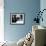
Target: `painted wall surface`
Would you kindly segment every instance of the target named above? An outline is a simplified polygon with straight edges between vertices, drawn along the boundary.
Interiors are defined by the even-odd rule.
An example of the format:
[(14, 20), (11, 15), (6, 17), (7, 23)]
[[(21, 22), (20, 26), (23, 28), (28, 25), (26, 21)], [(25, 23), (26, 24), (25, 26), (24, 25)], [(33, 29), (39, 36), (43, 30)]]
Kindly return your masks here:
[[(40, 8), (40, 0), (4, 0), (4, 30), (5, 40), (10, 41), (17, 41), (21, 38), (23, 38), (30, 30), (31, 32), (32, 26), (32, 24), (36, 24), (33, 22), (34, 17), (38, 16), (36, 14), (36, 12), (38, 12)], [(25, 24), (23, 25), (11, 25), (10, 22), (10, 13), (12, 12), (16, 13), (17, 12), (21, 13), (25, 13)]]
[[(46, 10), (43, 12), (42, 18), (43, 16), (43, 23), (41, 20), (40, 25), (41, 25), (46, 27)], [(40, 7), (41, 11), (44, 9), (46, 9), (46, 4), (46, 0), (41, 0), (40, 3)]]
[(4, 41), (4, 9), (3, 6), (4, 8), (4, 4), (3, 0), (0, 0), (0, 42)]

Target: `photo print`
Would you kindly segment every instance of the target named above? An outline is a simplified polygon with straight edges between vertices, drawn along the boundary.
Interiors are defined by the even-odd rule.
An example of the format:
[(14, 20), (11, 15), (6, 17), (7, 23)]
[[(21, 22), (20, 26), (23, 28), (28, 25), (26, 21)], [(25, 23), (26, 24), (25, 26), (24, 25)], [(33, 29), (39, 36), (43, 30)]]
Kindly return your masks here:
[(10, 16), (10, 23), (13, 24), (24, 24), (24, 13), (11, 13)]

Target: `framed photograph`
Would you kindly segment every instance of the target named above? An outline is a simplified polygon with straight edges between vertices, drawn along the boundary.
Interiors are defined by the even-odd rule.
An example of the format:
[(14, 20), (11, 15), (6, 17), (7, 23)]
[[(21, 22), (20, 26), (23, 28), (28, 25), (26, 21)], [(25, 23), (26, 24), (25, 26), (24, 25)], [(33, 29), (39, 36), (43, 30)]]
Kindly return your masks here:
[(13, 24), (24, 24), (24, 22), (25, 16), (24, 18), (25, 14), (23, 13), (10, 13), (10, 23)]

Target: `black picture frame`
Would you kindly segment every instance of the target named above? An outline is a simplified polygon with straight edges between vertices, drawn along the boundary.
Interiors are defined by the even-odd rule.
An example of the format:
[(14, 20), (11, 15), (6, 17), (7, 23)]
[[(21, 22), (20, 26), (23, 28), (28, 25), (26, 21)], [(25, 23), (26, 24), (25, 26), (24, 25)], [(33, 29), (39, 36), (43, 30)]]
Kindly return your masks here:
[(23, 13), (10, 13), (10, 24), (15, 25), (21, 25), (25, 24), (25, 14)]

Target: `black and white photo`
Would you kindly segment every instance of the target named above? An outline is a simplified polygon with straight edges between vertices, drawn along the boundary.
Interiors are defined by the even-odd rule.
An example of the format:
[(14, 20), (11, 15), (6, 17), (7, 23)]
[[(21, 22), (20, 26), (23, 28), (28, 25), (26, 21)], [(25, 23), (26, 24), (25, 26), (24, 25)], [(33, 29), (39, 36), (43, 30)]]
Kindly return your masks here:
[(24, 13), (11, 13), (11, 14), (10, 18), (11, 16), (10, 20), (11, 24), (24, 24)]

